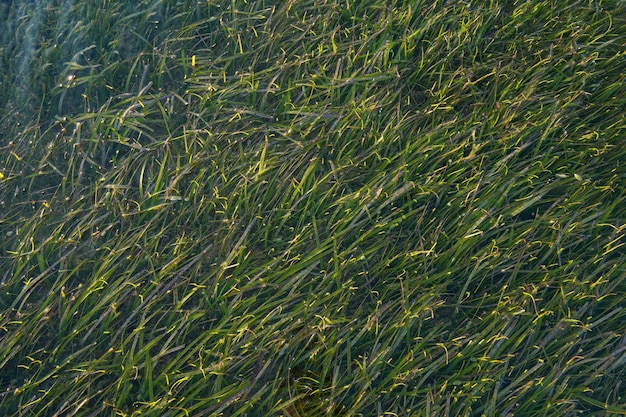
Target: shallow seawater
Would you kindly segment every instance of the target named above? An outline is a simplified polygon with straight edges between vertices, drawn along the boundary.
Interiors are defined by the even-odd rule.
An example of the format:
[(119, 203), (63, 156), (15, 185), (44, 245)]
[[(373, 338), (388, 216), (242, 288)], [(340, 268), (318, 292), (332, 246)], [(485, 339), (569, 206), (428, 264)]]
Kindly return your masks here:
[(62, 64), (75, 60), (74, 55), (85, 47), (86, 41), (75, 35), (76, 29), (82, 24), (79, 16), (72, 12), (77, 0), (46, 1), (42, 0), (20, 0), (0, 5), (0, 32), (2, 39), (0, 50), (0, 66), (2, 73), (2, 87), (0, 91), (0, 105), (27, 112), (40, 105), (42, 100), (50, 91), (51, 87), (57, 80)]

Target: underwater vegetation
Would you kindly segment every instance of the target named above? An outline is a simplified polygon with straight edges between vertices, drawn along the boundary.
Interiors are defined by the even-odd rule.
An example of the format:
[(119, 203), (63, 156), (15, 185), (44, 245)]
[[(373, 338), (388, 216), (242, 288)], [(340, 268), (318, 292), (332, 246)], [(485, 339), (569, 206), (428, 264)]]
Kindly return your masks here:
[(0, 416), (557, 416), (626, 414), (626, 144), (626, 4), (622, 1), (323, 1), (27, 0), (0, 3)]

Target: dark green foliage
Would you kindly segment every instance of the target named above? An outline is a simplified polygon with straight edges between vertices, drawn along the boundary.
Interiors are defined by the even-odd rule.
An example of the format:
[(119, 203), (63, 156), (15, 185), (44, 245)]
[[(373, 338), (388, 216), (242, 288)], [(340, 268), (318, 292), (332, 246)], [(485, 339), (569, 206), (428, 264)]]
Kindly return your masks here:
[(553, 416), (626, 414), (625, 210), (626, 6), (623, 1), (411, 2), (354, 1), (64, 1), (24, 2), (1, 4), (0, 181), (0, 415), (220, 416), (503, 415)]

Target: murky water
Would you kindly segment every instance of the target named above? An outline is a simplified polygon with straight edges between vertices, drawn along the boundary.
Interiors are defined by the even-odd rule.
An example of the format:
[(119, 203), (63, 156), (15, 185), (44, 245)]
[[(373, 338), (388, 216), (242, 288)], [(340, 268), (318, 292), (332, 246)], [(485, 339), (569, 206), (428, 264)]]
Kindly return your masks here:
[(76, 0), (49, 1), (45, 0), (21, 0), (0, 4), (0, 34), (2, 41), (0, 48), (0, 66), (2, 73), (2, 86), (0, 94), (0, 106), (24, 110), (28, 108), (29, 102), (40, 103), (41, 95), (46, 93), (45, 78), (56, 76), (51, 67), (53, 62), (58, 60), (63, 49), (66, 54), (71, 53), (65, 46), (59, 45), (59, 36), (71, 26), (73, 18), (71, 10)]

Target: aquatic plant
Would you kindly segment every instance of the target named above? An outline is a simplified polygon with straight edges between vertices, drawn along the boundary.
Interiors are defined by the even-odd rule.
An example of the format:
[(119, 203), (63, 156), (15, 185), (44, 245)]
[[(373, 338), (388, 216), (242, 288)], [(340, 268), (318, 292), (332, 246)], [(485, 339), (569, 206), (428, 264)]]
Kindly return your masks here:
[(0, 415), (308, 416), (409, 415), (538, 415), (547, 416), (624, 414), (625, 300), (626, 293), (624, 147), (626, 11), (623, 2), (546, 2), (383, 1), (201, 2), (163, 0), (70, 2), (64, 1), (1, 4), (3, 43), (0, 59), (3, 83), (0, 131)]

